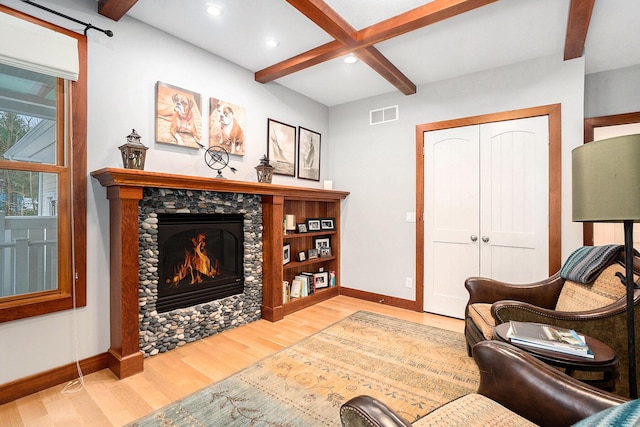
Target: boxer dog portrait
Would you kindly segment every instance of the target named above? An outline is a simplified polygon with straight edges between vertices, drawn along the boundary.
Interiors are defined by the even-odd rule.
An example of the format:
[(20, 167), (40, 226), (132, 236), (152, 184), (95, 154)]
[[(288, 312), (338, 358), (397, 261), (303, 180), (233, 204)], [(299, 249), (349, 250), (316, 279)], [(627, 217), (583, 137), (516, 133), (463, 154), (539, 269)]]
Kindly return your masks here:
[(243, 128), (244, 114), (244, 108), (212, 98), (210, 100), (210, 146), (220, 146), (226, 150), (230, 154), (241, 155), (245, 155), (244, 142), (245, 140)]
[(202, 147), (201, 140), (201, 132), (200, 95), (191, 93), (188, 91), (158, 82), (157, 95), (157, 124), (156, 133), (158, 142), (164, 142), (193, 147), (199, 146)]

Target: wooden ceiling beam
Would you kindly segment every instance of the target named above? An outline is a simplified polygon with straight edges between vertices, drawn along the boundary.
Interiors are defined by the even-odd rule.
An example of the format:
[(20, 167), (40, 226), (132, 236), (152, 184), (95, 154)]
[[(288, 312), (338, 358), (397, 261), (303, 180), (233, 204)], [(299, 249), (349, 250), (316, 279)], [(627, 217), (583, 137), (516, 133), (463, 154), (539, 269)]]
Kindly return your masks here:
[(336, 41), (328, 43), (258, 71), (255, 74), (255, 80), (262, 83), (271, 81), (349, 53), (354, 53), (405, 94), (415, 93), (415, 85), (372, 46), (389, 39), (497, 1), (498, 0), (436, 0), (355, 32), (351, 37), (347, 37), (351, 26), (338, 15), (321, 0), (286, 0), (331, 35)]
[[(360, 47), (357, 41), (357, 30), (322, 0), (286, 0), (290, 4), (343, 45), (330, 54), (330, 59), (350, 53), (342, 47), (358, 47), (358, 49), (353, 52), (364, 62), (404, 94), (408, 95), (416, 93), (416, 85), (411, 81), (381, 53), (373, 46)], [(313, 61), (317, 61), (321, 58), (310, 55)], [(302, 62), (297, 62), (297, 67), (301, 66)], [(327, 49), (325, 44), (320, 51)]]
[(356, 30), (343, 18), (322, 0), (287, 0), (288, 3), (300, 12), (335, 39), (345, 45), (354, 45)]
[(571, 0), (565, 41), (564, 60), (568, 60), (578, 58), (582, 56), (584, 52), (584, 48), (589, 27), (595, 0)]
[(404, 34), (464, 13), (498, 1), (499, 0), (435, 0), (433, 1), (360, 30), (357, 35), (358, 41), (360, 46), (365, 46), (379, 43)]
[(385, 57), (373, 46), (370, 46), (359, 50), (355, 53), (361, 60), (367, 64), (374, 70), (405, 95), (411, 95), (416, 93), (417, 89), (415, 84), (410, 80), (393, 64)]
[(137, 0), (99, 0), (98, 5), (98, 13), (115, 21), (119, 21), (137, 2)]
[(277, 64), (275, 64), (257, 72), (254, 75), (255, 81), (262, 83), (266, 83), (291, 74), (336, 58), (353, 52), (358, 49), (354, 47), (348, 47), (335, 40), (322, 45)]

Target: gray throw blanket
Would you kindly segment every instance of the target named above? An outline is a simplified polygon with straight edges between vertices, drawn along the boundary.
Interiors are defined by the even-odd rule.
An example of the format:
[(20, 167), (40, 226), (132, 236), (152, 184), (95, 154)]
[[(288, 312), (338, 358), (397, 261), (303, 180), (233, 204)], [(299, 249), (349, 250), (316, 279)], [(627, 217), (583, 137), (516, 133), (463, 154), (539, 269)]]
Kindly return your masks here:
[(603, 270), (613, 262), (618, 254), (624, 247), (623, 245), (605, 245), (603, 246), (584, 246), (574, 251), (568, 258), (560, 270), (560, 274), (562, 278), (583, 284), (587, 284), (593, 282)]

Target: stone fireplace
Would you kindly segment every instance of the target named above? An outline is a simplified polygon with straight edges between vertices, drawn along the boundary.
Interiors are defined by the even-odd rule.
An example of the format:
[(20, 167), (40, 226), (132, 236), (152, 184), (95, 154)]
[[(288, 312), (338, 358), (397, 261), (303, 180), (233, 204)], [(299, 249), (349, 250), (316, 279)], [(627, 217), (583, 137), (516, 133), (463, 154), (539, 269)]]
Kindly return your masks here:
[[(262, 216), (261, 195), (207, 191), (154, 188), (144, 188), (142, 198), (139, 204), (139, 230), (138, 234), (139, 268), (139, 318), (140, 322), (139, 345), (146, 358), (237, 326), (251, 322), (260, 318), (262, 298)], [(178, 308), (158, 309), (159, 289), (166, 285), (166, 277), (159, 277), (162, 269), (160, 264), (163, 236), (159, 233), (158, 224), (163, 220), (173, 225), (194, 220), (201, 221), (216, 218), (222, 221), (240, 218), (242, 233), (241, 282), (239, 288), (233, 279), (222, 287), (231, 288), (227, 295), (218, 296), (214, 293), (212, 298), (190, 306)], [(221, 260), (216, 263), (218, 269), (232, 270), (235, 261)], [(207, 252), (212, 258), (223, 257), (214, 247)], [(196, 284), (183, 284), (188, 288), (200, 286)], [(233, 233), (225, 229), (222, 233), (226, 235)], [(235, 240), (228, 236), (222, 240)], [(230, 228), (225, 223), (222, 228)], [(187, 225), (187, 231), (193, 228)], [(213, 245), (214, 238), (210, 237)]]
[[(145, 357), (259, 318), (275, 322), (284, 316), (285, 308), (282, 302), (282, 249), (283, 241), (282, 220), (285, 214), (285, 199), (304, 203), (317, 201), (331, 205), (331, 216), (340, 217), (339, 201), (347, 196), (347, 192), (261, 183), (172, 174), (129, 169), (104, 168), (90, 173), (106, 189), (106, 196), (109, 201), (109, 320), (110, 346), (106, 354), (107, 367), (119, 378), (125, 378), (143, 371)], [(156, 306), (158, 281), (157, 224), (159, 214), (225, 213), (238, 211), (244, 216), (244, 290), (242, 294), (229, 296), (219, 300), (166, 312), (158, 311)], [(341, 289), (337, 286), (329, 290), (288, 306), (293, 311), (337, 295)]]

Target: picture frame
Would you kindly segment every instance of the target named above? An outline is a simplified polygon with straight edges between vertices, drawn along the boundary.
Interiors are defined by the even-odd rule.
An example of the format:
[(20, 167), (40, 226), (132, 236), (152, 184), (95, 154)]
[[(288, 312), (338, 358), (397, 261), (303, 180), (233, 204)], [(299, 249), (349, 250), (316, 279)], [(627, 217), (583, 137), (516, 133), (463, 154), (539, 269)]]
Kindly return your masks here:
[(322, 258), (327, 257), (331, 257), (332, 255), (332, 251), (331, 247), (321, 247), (319, 251), (319, 256)]
[(245, 108), (216, 98), (209, 98), (209, 147), (219, 147), (223, 148), (231, 155), (245, 156), (245, 146), (246, 112)]
[(335, 230), (335, 222), (334, 218), (321, 218), (320, 221), (321, 230)]
[(287, 243), (283, 245), (283, 265), (285, 265), (291, 262), (291, 247), (290, 243)]
[(298, 233), (307, 233), (307, 227), (306, 223), (299, 223), (301, 224), (297, 224), (297, 227)]
[(318, 249), (314, 248), (312, 248), (308, 250), (308, 259), (315, 259), (319, 257), (319, 253)]
[(331, 248), (330, 237), (315, 237), (313, 240), (313, 247), (319, 251), (319, 253), (322, 248)]
[(313, 278), (314, 284), (315, 289), (319, 289), (328, 288), (329, 286), (329, 272), (325, 271), (321, 272), (318, 272), (313, 274)]
[(296, 166), (295, 148), (296, 136), (296, 129), (294, 126), (268, 118), (267, 141), (267, 157), (270, 163), (274, 168), (273, 173), (288, 176), (295, 176)]
[(306, 261), (306, 255), (305, 251), (301, 251), (299, 252), (298, 253), (298, 261), (301, 262)]
[(312, 232), (321, 231), (321, 223), (319, 218), (310, 218), (306, 220), (306, 223), (308, 232)]
[(320, 162), (321, 134), (300, 126), (298, 128), (298, 157), (297, 161), (298, 165), (298, 178), (316, 181), (320, 181)]
[(202, 96), (198, 93), (166, 83), (158, 81), (156, 85), (155, 126), (155, 138), (157, 142), (197, 149), (201, 147), (202, 135)]

